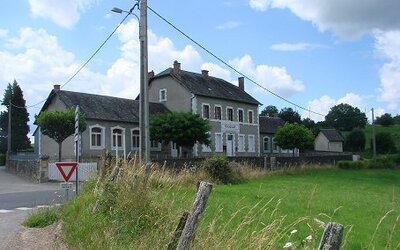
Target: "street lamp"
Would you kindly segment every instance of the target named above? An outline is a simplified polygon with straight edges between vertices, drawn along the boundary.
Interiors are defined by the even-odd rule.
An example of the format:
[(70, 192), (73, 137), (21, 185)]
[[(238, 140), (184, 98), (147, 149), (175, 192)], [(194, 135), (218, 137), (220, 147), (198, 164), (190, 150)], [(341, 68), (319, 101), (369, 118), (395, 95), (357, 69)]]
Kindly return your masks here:
[[(131, 8), (129, 12), (115, 7), (111, 11), (118, 13), (126, 13), (129, 15), (134, 15), (138, 19), (139, 23), (139, 30), (140, 52), (140, 98), (139, 109), (140, 115), (139, 119), (140, 135), (140, 150), (141, 161), (142, 165), (150, 163), (150, 153), (149, 149), (150, 143), (149, 134), (149, 112), (148, 89), (148, 53), (147, 30), (147, 0), (140, 0), (140, 5), (138, 0), (137, 3)], [(140, 18), (132, 11), (138, 6), (140, 10)]]

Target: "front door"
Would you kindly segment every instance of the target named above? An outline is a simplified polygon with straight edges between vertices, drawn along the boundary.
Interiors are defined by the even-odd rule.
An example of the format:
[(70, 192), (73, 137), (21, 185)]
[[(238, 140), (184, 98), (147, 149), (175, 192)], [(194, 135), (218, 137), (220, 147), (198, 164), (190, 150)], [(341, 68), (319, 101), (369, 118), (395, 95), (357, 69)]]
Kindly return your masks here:
[(227, 149), (226, 153), (228, 157), (233, 156), (234, 156), (233, 145), (233, 134), (227, 134), (227, 144), (226, 151)]

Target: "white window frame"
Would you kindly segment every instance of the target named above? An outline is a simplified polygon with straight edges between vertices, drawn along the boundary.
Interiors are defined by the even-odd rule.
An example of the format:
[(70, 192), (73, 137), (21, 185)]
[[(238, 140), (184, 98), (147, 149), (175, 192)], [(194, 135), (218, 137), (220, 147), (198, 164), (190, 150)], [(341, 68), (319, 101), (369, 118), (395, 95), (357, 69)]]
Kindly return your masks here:
[[(262, 143), (263, 147), (263, 152), (266, 153), (271, 153), (271, 138), (268, 136), (264, 136), (263, 139), (263, 145)], [(268, 147), (266, 150), (265, 145), (265, 140), (268, 139)]]
[[(157, 142), (153, 140), (154, 141), (150, 141), (150, 150), (153, 151), (161, 151), (161, 143), (159, 142)], [(156, 143), (157, 143), (157, 145), (155, 148), (154, 145), (151, 144)]]
[[(124, 128), (120, 126), (113, 126), (115, 127), (111, 127), (111, 150), (116, 150), (118, 147), (118, 150), (124, 150), (125, 148), (125, 128)], [(122, 133), (121, 137), (122, 141), (121, 143), (121, 147), (118, 146), (116, 142), (116, 146), (113, 146), (114, 135), (113, 130), (115, 129), (120, 129)]]
[[(214, 105), (214, 116), (213, 116), (215, 120), (222, 120), (223, 117), (222, 112), (222, 106), (220, 105)], [(220, 118), (217, 118), (216, 116), (216, 112), (217, 114), (216, 110), (217, 106), (220, 110)]]
[[(238, 134), (238, 152), (245, 152), (245, 135), (243, 134)], [(242, 143), (240, 140), (242, 137)]]
[[(226, 109), (226, 120), (233, 121), (234, 121), (234, 111), (233, 107), (227, 106)], [(232, 111), (232, 120), (229, 120), (229, 116), (228, 113), (229, 115), (228, 110), (231, 109)]]
[[(207, 103), (202, 103), (202, 111), (201, 109), (202, 117), (205, 119), (210, 119), (211, 115), (210, 105)], [(208, 108), (208, 117), (205, 116), (204, 107), (207, 106)]]
[[(255, 123), (254, 116), (254, 111), (252, 110), (248, 110), (247, 114), (248, 116), (248, 123), (250, 124), (254, 124)], [(250, 120), (250, 116), (251, 118), (251, 123)], [(250, 114), (251, 112), (251, 116)]]
[[(136, 128), (131, 129), (131, 149), (134, 150), (139, 150), (140, 146), (140, 130), (137, 126)], [(134, 147), (133, 144), (134, 140), (133, 142), (133, 133), (134, 131), (138, 131), (139, 133), (138, 135), (139, 139), (139, 143), (138, 147)]]
[[(96, 125), (89, 126), (90, 136), (90, 149), (93, 150), (101, 150), (105, 148), (105, 127), (98, 125), (100, 124), (94, 124)], [(101, 145), (99, 146), (93, 146), (92, 143), (92, 129), (94, 128), (99, 128), (101, 129), (100, 136), (100, 141)]]
[(248, 135), (248, 152), (255, 152), (255, 135), (251, 134), (252, 135)]
[[(159, 90), (159, 102), (163, 102), (167, 101), (167, 89), (165, 88), (163, 88)], [(162, 94), (164, 91), (164, 95)]]
[(272, 140), (272, 152), (277, 153), (279, 153), (280, 149), (278, 145), (276, 143), (273, 137)]
[[(242, 108), (238, 108), (237, 111), (237, 118), (238, 122), (243, 123), (244, 121), (244, 110)], [(240, 116), (239, 114), (240, 110), (242, 113), (242, 120), (241, 122), (239, 118), (241, 117)]]
[[(214, 142), (215, 152), (223, 152), (223, 134), (221, 133), (215, 133), (215, 138)], [(217, 139), (217, 136), (219, 136), (219, 139)], [(218, 146), (220, 147), (217, 147)]]

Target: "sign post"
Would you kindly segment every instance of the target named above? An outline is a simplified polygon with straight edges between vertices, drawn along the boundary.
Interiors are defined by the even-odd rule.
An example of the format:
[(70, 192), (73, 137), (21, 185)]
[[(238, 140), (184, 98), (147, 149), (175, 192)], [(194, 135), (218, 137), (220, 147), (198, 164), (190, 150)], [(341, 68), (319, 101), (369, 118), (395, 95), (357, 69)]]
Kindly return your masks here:
[[(76, 162), (79, 162), (80, 143), (79, 126), (79, 105), (77, 105), (75, 111), (75, 134), (74, 136), (75, 146)], [(78, 169), (76, 172), (76, 195), (78, 195), (78, 188), (79, 184)]]
[(72, 183), (68, 182), (76, 168), (78, 164), (77, 162), (56, 162), (56, 165), (63, 178), (65, 182), (64, 183), (60, 183), (60, 188), (66, 190), (66, 194), (67, 200), (69, 199), (68, 194), (69, 189), (72, 189)]

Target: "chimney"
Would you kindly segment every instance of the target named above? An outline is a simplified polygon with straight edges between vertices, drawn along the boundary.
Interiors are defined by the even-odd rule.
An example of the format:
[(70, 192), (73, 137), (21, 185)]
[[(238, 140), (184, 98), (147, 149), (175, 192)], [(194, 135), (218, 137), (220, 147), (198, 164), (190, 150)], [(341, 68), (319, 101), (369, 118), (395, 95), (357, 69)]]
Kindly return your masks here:
[(173, 71), (175, 74), (179, 74), (180, 72), (180, 68), (181, 70), (180, 66), (181, 66), (179, 62), (175, 60), (173, 64)]
[(55, 92), (60, 91), (60, 85), (57, 84), (53, 86), (53, 89)]
[(149, 72), (148, 75), (148, 79), (150, 79), (154, 77), (155, 75), (153, 70)]
[(243, 90), (244, 92), (244, 77), (238, 77), (238, 85), (239, 89)]
[(208, 76), (208, 72), (210, 71), (206, 70), (202, 70), (201, 73), (202, 71), (202, 76), (205, 78), (209, 77)]

